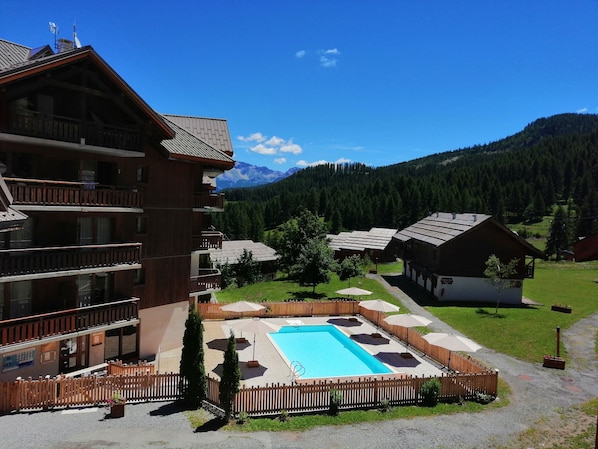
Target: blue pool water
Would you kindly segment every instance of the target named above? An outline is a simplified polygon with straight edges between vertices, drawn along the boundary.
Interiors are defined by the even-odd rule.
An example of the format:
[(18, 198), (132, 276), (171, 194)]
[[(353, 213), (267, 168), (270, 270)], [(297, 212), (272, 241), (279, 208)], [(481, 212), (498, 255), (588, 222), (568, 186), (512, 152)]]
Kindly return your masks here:
[(382, 374), (392, 373), (392, 371), (344, 334), (333, 325), (305, 325), (301, 326), (284, 326), (276, 333), (269, 334), (272, 339), (289, 363), (298, 362), (304, 367), (305, 371), (301, 378), (312, 378)]

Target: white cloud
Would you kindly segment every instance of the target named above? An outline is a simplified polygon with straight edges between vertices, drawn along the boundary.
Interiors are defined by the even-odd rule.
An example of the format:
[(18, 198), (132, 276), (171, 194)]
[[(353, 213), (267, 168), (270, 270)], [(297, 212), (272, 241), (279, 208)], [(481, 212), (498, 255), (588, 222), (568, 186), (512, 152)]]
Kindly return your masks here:
[(279, 137), (275, 136), (273, 136), (265, 143), (266, 145), (275, 146), (279, 146), (284, 144), (285, 142), (285, 140)]
[(588, 108), (587, 107), (583, 107), (585, 108), (582, 108), (576, 111), (578, 113), (586, 113), (588, 112)]
[(315, 166), (327, 164), (341, 164), (350, 163), (351, 161), (350, 159), (344, 158), (342, 157), (333, 162), (330, 162), (325, 160), (321, 160), (313, 162), (308, 162), (304, 160), (301, 160), (296, 163), (297, 166), (306, 167), (311, 166)]
[(283, 153), (291, 153), (297, 155), (302, 153), (303, 152), (302, 147), (292, 142), (292, 140), (290, 140), (285, 144), (280, 147), (280, 152)]
[(337, 63), (337, 60), (333, 58), (330, 58), (326, 56), (320, 56), (320, 65), (323, 67), (327, 68), (331, 67), (335, 67)]
[(282, 157), (280, 158), (278, 158), (274, 159), (274, 163), (279, 164), (283, 164), (287, 162), (286, 158)]
[(248, 137), (238, 136), (238, 140), (245, 142), (252, 142), (250, 141), (259, 142), (263, 142), (267, 138), (260, 133), (261, 132), (255, 132), (257, 133), (253, 133), (249, 136)]
[(295, 56), (298, 58), (303, 58), (306, 54), (307, 52), (304, 50), (300, 50), (295, 53)]
[(277, 149), (273, 147), (269, 147), (262, 144), (259, 144), (249, 149), (253, 152), (264, 155), (273, 155), (277, 154)]
[(334, 48), (335, 49), (330, 49), (323, 51), (323, 54), (329, 54), (340, 55), (340, 51), (338, 49)]

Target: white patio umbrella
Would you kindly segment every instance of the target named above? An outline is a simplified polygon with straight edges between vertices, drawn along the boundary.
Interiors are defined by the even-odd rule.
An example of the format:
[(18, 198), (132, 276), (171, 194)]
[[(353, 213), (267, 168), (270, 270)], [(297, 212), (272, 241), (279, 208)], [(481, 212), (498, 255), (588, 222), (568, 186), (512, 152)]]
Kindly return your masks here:
[(351, 287), (347, 288), (336, 291), (337, 294), (351, 296), (367, 296), (372, 294), (372, 292), (367, 290), (356, 287)]
[(431, 320), (419, 315), (409, 314), (397, 314), (395, 315), (388, 316), (383, 320), (389, 324), (401, 326), (407, 328), (406, 341), (407, 349), (409, 346), (409, 328), (414, 327), (423, 326), (427, 326), (433, 321)]
[[(260, 304), (252, 302), (244, 301), (240, 301), (232, 303), (220, 307), (221, 310), (225, 311), (236, 312), (241, 313), (241, 318), (245, 312), (253, 312), (265, 309), (266, 307)], [(242, 338), (242, 331), (241, 336)]]
[(271, 323), (267, 321), (262, 320), (256, 317), (250, 319), (245, 319), (230, 323), (231, 329), (236, 330), (243, 331), (251, 333), (254, 335), (253, 344), (253, 360), (255, 363), (255, 343), (257, 334), (265, 334), (273, 332), (277, 332), (280, 328), (280, 326)]
[(450, 369), (450, 357), (452, 351), (471, 352), (475, 352), (483, 347), (469, 338), (467, 338), (452, 334), (440, 333), (430, 333), (423, 336), (424, 339), (433, 345), (442, 347), (449, 350), (448, 368)]
[(376, 325), (379, 326), (379, 317), (381, 312), (398, 312), (400, 309), (400, 307), (380, 299), (374, 300), (368, 300), (359, 302), (359, 306), (363, 307), (369, 310), (377, 311), (378, 315)]

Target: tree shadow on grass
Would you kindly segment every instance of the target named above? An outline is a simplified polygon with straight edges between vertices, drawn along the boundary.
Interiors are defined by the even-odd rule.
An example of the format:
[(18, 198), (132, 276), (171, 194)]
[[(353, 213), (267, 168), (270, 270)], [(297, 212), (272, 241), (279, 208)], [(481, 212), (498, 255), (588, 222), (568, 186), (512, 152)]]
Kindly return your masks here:
[(287, 292), (291, 297), (292, 302), (293, 301), (304, 301), (307, 299), (311, 299), (320, 300), (326, 297), (327, 295), (323, 293), (316, 293), (309, 291), (295, 291), (293, 292)]
[(476, 313), (484, 318), (488, 317), (489, 318), (498, 318), (502, 319), (506, 318), (506, 315), (501, 313), (494, 313), (488, 312), (488, 311), (481, 308), (476, 309)]
[(197, 433), (216, 431), (224, 427), (228, 424), (227, 420), (219, 417), (215, 417), (197, 427), (194, 432)]

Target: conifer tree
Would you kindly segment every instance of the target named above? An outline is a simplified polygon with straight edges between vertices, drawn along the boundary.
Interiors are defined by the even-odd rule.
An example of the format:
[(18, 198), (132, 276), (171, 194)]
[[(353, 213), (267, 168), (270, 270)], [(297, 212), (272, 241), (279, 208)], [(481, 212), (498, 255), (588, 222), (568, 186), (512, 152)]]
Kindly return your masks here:
[(239, 365), (238, 354), (236, 348), (236, 342), (234, 334), (231, 332), (230, 336), (229, 336), (226, 350), (224, 354), (223, 371), (219, 388), (219, 395), (220, 405), (224, 411), (226, 420), (230, 419), (232, 412), (234, 397), (238, 393), (240, 385), (241, 373)]
[(189, 312), (185, 325), (180, 365), (180, 374), (184, 381), (182, 383), (182, 391), (183, 399), (190, 404), (195, 405), (199, 404), (205, 399), (207, 382), (204, 363), (203, 336), (203, 326), (201, 318), (194, 306), (191, 306)]

